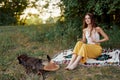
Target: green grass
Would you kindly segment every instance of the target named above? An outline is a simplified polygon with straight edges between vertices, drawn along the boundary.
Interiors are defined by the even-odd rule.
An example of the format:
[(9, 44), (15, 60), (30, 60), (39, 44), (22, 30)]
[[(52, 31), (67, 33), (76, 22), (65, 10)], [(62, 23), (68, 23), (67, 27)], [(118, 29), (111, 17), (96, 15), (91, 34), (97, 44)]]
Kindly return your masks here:
[[(42, 80), (42, 77), (32, 73), (29, 75), (26, 74), (25, 71), (24, 67), (18, 64), (17, 56), (24, 53), (34, 57), (46, 59), (46, 54), (49, 54), (52, 58), (56, 53), (60, 52), (65, 49), (73, 48), (74, 44), (76, 43), (74, 39), (73, 41), (72, 38), (75, 36), (71, 34), (72, 30), (72, 28), (70, 32), (71, 33), (64, 34), (66, 35), (61, 36), (61, 32), (60, 29), (55, 30), (57, 29), (53, 26), (55, 25), (47, 25), (29, 26), (4, 26), (0, 27), (0, 80)], [(76, 69), (72, 71), (68, 71), (64, 70), (64, 69), (66, 65), (64, 64), (62, 65), (60, 65), (60, 69), (54, 72), (50, 72), (46, 73), (46, 80), (119, 80), (120, 78), (119, 73), (120, 75), (120, 68), (117, 66), (113, 66), (95, 67), (86, 67), (79, 65)], [(112, 46), (116, 46), (118, 49), (120, 46), (119, 44), (120, 40), (119, 38), (120, 34), (120, 30), (116, 31), (112, 30), (113, 31), (107, 31), (111, 39), (107, 42), (103, 44), (107, 48), (109, 43), (109, 47)], [(117, 47), (115, 43), (112, 43), (117, 41)]]

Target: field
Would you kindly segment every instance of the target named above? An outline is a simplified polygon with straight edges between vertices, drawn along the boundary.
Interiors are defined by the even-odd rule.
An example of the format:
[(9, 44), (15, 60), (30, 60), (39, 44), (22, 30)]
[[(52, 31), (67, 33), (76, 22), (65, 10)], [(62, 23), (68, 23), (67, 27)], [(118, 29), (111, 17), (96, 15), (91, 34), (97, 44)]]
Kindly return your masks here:
[[(18, 63), (17, 56), (21, 54), (25, 53), (29, 55), (34, 57), (46, 59), (46, 55), (48, 54), (52, 57), (57, 53), (62, 51), (65, 49), (73, 48), (75, 41), (70, 39), (68, 40), (63, 40), (63, 38), (57, 38), (59, 37), (51, 33), (50, 32), (51, 28), (49, 27), (40, 28), (42, 27), (40, 26), (1, 26), (0, 29), (0, 80), (42, 80), (42, 77), (32, 73), (28, 75), (25, 72), (25, 71), (24, 67), (19, 64)], [(66, 65), (64, 64), (62, 65), (60, 65), (60, 69), (54, 72), (47, 72), (45, 75), (45, 80), (119, 80), (120, 78), (119, 73), (120, 75), (120, 66), (111, 66), (91, 67), (87, 67), (79, 65), (76, 70), (71, 71), (67, 71), (64, 69)], [(103, 45), (105, 48), (107, 44), (108, 46), (106, 47), (111, 47), (111, 44), (113, 49), (113, 44), (115, 48), (119, 48), (120, 47), (119, 43), (120, 41), (119, 37), (120, 35), (119, 31), (115, 33), (110, 31), (108, 32), (111, 37), (113, 39)], [(117, 42), (117, 43), (112, 43), (112, 41)], [(112, 34), (114, 34), (114, 35), (110, 35)], [(48, 32), (49, 34), (46, 33)], [(52, 37), (54, 36), (55, 38)], [(42, 26), (44, 26), (43, 24)]]

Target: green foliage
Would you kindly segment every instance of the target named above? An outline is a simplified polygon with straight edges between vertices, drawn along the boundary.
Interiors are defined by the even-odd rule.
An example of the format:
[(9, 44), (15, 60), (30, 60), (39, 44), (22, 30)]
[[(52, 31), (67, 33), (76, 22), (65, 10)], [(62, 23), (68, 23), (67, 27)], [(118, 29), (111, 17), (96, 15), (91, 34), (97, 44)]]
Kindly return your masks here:
[(29, 0), (10, 0), (12, 1), (8, 0), (1, 0), (0, 4), (2, 5), (0, 8), (0, 25), (4, 25), (15, 24), (17, 23), (17, 19), (22, 12), (26, 7), (28, 3), (26, 2)]
[(117, 10), (120, 9), (120, 1), (118, 0), (82, 0), (84, 1), (80, 0), (76, 0), (72, 1), (73, 0), (65, 1), (67, 0), (62, 0), (65, 6), (65, 15), (69, 15), (69, 16), (77, 14), (76, 15), (82, 14), (81, 15), (83, 14), (84, 16), (84, 13), (88, 12), (92, 12), (96, 14), (97, 15), (102, 15), (103, 14), (103, 10), (106, 9), (108, 10), (106, 12), (109, 14), (113, 13), (112, 12)]
[[(75, 20), (73, 21), (77, 23), (78, 21), (76, 20), (80, 20), (79, 21), (80, 24), (82, 20), (84, 15), (88, 12), (94, 13), (96, 17), (100, 24), (101, 23), (106, 23), (108, 26), (114, 22), (114, 23), (119, 24), (120, 20), (119, 16), (120, 16), (119, 12), (120, 10), (120, 0), (69, 0), (65, 1), (67, 0), (62, 0), (64, 5), (65, 5), (65, 13), (64, 11), (65, 21), (68, 23), (72, 21), (70, 20)], [(115, 16), (115, 20), (114, 21), (113, 15)], [(79, 29), (79, 26), (75, 26), (78, 27)], [(77, 19), (78, 17), (79, 19)]]
[(110, 4), (109, 1), (110, 0), (107, 0), (109, 5), (107, 6), (109, 7), (108, 14), (113, 12), (117, 10), (120, 10), (120, 0), (111, 0)]
[(119, 47), (120, 43), (120, 38), (119, 40), (120, 34), (120, 29), (118, 25), (113, 25), (109, 27), (111, 28), (107, 28), (107, 25), (103, 24), (99, 25), (102, 27), (109, 37), (109, 41), (106, 42), (101, 45), (108, 48), (119, 48), (120, 46)]

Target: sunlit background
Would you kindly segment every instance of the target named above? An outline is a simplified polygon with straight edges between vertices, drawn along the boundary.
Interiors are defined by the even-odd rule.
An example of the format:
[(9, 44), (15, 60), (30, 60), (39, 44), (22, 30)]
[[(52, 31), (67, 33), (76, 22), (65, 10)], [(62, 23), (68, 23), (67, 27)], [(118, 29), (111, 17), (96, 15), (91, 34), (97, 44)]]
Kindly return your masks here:
[[(35, 0), (29, 0), (29, 4), (25, 10), (24, 10), (22, 15), (20, 16), (20, 20), (23, 21), (28, 24), (35, 24), (44, 23), (42, 24), (49, 23), (55, 23), (63, 13), (63, 12), (60, 7), (61, 6), (59, 5), (63, 3), (59, 0), (38, 0), (36, 3)], [(34, 2), (35, 6), (36, 4), (36, 7), (32, 6)]]

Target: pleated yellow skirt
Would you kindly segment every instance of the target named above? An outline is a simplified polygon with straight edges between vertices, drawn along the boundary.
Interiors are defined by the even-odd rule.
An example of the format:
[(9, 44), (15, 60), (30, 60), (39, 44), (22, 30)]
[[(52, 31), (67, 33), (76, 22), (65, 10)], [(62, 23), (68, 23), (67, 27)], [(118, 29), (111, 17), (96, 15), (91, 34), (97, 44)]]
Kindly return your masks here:
[(85, 63), (88, 58), (95, 58), (99, 56), (100, 54), (101, 56), (102, 51), (102, 47), (98, 44), (86, 44), (80, 41), (78, 41), (75, 46), (73, 52), (73, 54), (75, 54), (83, 57), (82, 58), (80, 61), (81, 63)]

